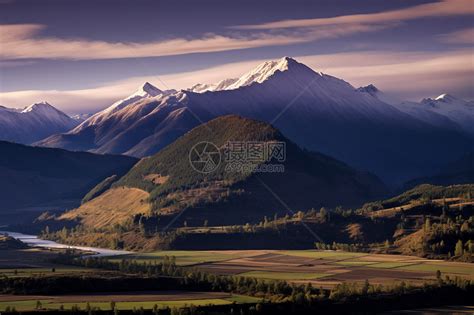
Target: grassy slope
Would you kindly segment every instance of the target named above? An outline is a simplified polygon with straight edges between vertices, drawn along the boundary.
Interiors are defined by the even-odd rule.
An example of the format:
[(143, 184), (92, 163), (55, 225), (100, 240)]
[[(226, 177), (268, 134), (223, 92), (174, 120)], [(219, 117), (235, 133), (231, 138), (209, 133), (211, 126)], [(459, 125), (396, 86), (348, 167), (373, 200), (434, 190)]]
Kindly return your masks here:
[(368, 203), (363, 206), (363, 209), (374, 210), (384, 209), (403, 206), (415, 200), (428, 200), (459, 197), (459, 196), (464, 195), (471, 198), (474, 196), (474, 184), (469, 184), (445, 186), (438, 186), (427, 184), (422, 184), (399, 195), (385, 200)]
[(106, 178), (98, 184), (91, 190), (87, 193), (81, 201), (81, 203), (85, 203), (91, 200), (100, 195), (110, 188), (113, 183), (118, 179), (118, 176), (115, 174)]
[(64, 214), (58, 219), (65, 220), (78, 220), (87, 227), (102, 228), (124, 223), (136, 214), (147, 214), (150, 210), (150, 206), (146, 201), (149, 195), (148, 193), (142, 190), (134, 188), (128, 188), (122, 187), (108, 190), (108, 191), (96, 198), (82, 205), (78, 208)]

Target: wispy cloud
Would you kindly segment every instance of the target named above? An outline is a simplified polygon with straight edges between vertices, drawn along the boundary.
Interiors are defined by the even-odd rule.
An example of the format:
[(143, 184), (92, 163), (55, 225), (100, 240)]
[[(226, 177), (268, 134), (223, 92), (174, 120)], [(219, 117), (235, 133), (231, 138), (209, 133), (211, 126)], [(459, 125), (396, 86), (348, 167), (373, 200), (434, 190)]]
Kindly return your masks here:
[[(348, 81), (356, 87), (372, 83), (387, 92), (395, 94), (400, 97), (417, 100), (423, 97), (434, 96), (447, 92), (463, 97), (470, 98), (474, 97), (469, 91), (474, 73), (472, 65), (472, 53), (469, 49), (440, 53), (434, 52), (404, 52), (368, 51), (295, 57), (300, 61), (315, 69), (341, 78)], [(148, 76), (138, 77), (108, 83), (94, 88), (68, 91), (44, 90), (19, 91), (0, 93), (0, 104), (13, 107), (21, 107), (42, 100), (46, 100), (56, 106), (69, 113), (80, 113), (97, 111), (130, 94), (143, 82), (148, 81), (163, 89), (167, 88), (162, 82), (171, 88), (182, 89), (189, 87), (197, 83), (213, 83), (229, 77), (238, 77), (264, 60), (252, 60), (248, 61), (226, 64), (202, 70), (163, 75), (159, 77), (155, 76)]]
[(398, 22), (428, 17), (438, 17), (462, 15), (470, 15), (474, 14), (474, 6), (472, 0), (445, 0), (438, 2), (418, 5), (402, 9), (388, 11), (376, 13), (347, 15), (327, 18), (299, 19), (285, 20), (267, 23), (248, 25), (242, 25), (234, 26), (235, 29), (258, 30), (293, 28), (302, 28), (328, 26), (332, 25), (369, 24), (377, 24), (391, 22)]
[(357, 33), (373, 32), (388, 27), (392, 27), (404, 21), (420, 18), (465, 15), (474, 15), (474, 6), (471, 0), (445, 0), (438, 2), (419, 5), (397, 10), (366, 14), (349, 15), (324, 18), (288, 20), (251, 25), (245, 25), (235, 26), (233, 31), (222, 34), (210, 33), (194, 38), (180, 38), (143, 42), (114, 42), (102, 40), (92, 40), (85, 38), (75, 39), (44, 36), (40, 33), (47, 27), (45, 25), (33, 24), (0, 25), (0, 58), (14, 60), (21, 59), (58, 59), (81, 60), (132, 58), (153, 57), (225, 51), (273, 46), (289, 45), (345, 36)]
[(300, 57), (301, 61), (312, 67), (335, 76), (342, 78), (357, 86), (373, 83), (381, 89), (392, 93), (402, 98), (417, 100), (423, 97), (434, 96), (447, 92), (469, 99), (474, 97), (472, 89), (472, 79), (474, 75), (473, 59), (471, 50), (467, 49), (448, 52), (394, 52), (374, 51), (318, 56)]
[(268, 46), (285, 45), (307, 41), (306, 34), (298, 37), (281, 34), (277, 35), (263, 33), (254, 34), (247, 36), (236, 36), (232, 37), (214, 34), (206, 34), (202, 38), (192, 39), (179, 38), (163, 41), (155, 41), (142, 43), (138, 42), (112, 42), (82, 39), (68, 39), (49, 37), (39, 37), (38, 33), (46, 26), (35, 24), (22, 24), (20, 25), (0, 25), (0, 40), (1, 46), (0, 57), (7, 59), (42, 58), (55, 59), (73, 59), (77, 60), (94, 59), (137, 58), (143, 57), (177, 55), (193, 53), (212, 52)]
[[(446, 43), (463, 44), (474, 44), (474, 28), (466, 28), (468, 29), (464, 29), (449, 33), (445, 34), (443, 34), (439, 37), (441, 41)], [(474, 2), (473, 5), (474, 7)]]
[(82, 60), (131, 58), (152, 57), (235, 50), (262, 47), (295, 44), (342, 36), (355, 33), (374, 31), (384, 26), (354, 25), (347, 27), (322, 27), (314, 29), (278, 32), (240, 32), (231, 36), (212, 34), (207, 34), (200, 38), (191, 39), (179, 38), (164, 41), (140, 42), (112, 42), (82, 39), (68, 39), (49, 37), (40, 37), (40, 32), (47, 26), (36, 24), (21, 24), (17, 25), (0, 25), (0, 57), (7, 59), (26, 59), (30, 58)]

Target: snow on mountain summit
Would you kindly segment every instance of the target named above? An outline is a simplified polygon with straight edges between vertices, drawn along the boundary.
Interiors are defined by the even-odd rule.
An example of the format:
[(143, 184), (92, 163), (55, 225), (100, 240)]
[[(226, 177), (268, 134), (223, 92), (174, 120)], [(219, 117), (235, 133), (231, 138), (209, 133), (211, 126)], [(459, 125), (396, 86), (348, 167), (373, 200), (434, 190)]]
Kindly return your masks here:
[(202, 93), (212, 91), (234, 90), (242, 87), (249, 86), (256, 83), (260, 84), (267, 81), (279, 73), (283, 73), (287, 76), (291, 76), (293, 80), (299, 81), (304, 78), (307, 78), (316, 74), (323, 76), (323, 74), (314, 71), (305, 65), (289, 57), (284, 57), (279, 59), (267, 61), (260, 64), (253, 69), (244, 74), (238, 78), (227, 78), (213, 84), (197, 84), (188, 89), (189, 92)]
[(447, 93), (444, 93), (435, 98), (435, 100), (443, 101), (446, 102), (450, 102), (457, 101), (458, 99), (451, 95)]
[(53, 106), (47, 102), (46, 101), (42, 101), (30, 105), (25, 108), (20, 112), (23, 113), (27, 113), (31, 112), (40, 113), (44, 115), (55, 114), (60, 114), (64, 115), (65, 114), (59, 111)]
[(461, 99), (460, 99), (452, 95), (447, 93), (444, 93), (434, 98), (426, 98), (421, 101), (421, 104), (430, 106), (435, 108), (439, 108), (445, 106), (445, 105), (449, 105), (452, 107), (463, 107), (470, 104), (468, 103), (471, 103)]
[(255, 83), (262, 83), (268, 80), (278, 72), (291, 72), (295, 76), (303, 76), (309, 72), (315, 73), (314, 71), (303, 64), (299, 63), (295, 59), (288, 57), (283, 57), (283, 58), (276, 60), (267, 61), (259, 65), (255, 68), (242, 76), (232, 84), (226, 87), (226, 90), (230, 90), (240, 88), (238, 87), (248, 86)]
[(105, 120), (112, 115), (128, 106), (137, 102), (144, 99), (151, 99), (158, 96), (170, 94), (175, 92), (175, 90), (169, 90), (163, 91), (148, 82), (145, 82), (133, 93), (127, 97), (116, 102), (111, 105), (105, 109), (93, 115), (84, 121), (71, 132), (76, 132), (89, 126), (98, 124)]
[(126, 106), (143, 98), (149, 98), (157, 96), (163, 93), (162, 91), (148, 82), (146, 82), (141, 86), (132, 94), (126, 98), (118, 101), (113, 104), (104, 110), (104, 112), (110, 112), (118, 110), (123, 108)]
[(275, 73), (280, 72), (293, 71), (297, 68), (303, 67), (307, 68), (306, 66), (289, 57), (284, 57), (280, 59), (267, 61), (260, 64), (255, 68), (244, 74), (240, 77), (236, 79), (234, 78), (225, 79), (215, 84), (197, 84), (188, 90), (200, 93), (208, 91), (233, 90), (244, 86), (248, 86), (255, 83), (262, 83), (272, 77)]
[(147, 95), (154, 97), (162, 93), (163, 93), (163, 91), (149, 83), (150, 82), (145, 82), (135, 93), (135, 94), (144, 96)]
[(21, 110), (13, 109), (4, 107), (0, 107), (0, 140), (4, 140), (28, 144), (59, 132), (64, 132), (69, 130), (77, 125), (77, 121), (67, 115), (45, 101), (41, 101), (30, 105)]

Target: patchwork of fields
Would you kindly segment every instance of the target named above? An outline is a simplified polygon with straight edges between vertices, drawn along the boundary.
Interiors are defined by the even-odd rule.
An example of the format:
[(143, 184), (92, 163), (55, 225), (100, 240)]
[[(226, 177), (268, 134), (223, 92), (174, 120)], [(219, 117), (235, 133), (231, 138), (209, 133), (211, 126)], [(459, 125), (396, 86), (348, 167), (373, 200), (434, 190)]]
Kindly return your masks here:
[[(310, 283), (314, 286), (329, 289), (342, 282), (361, 283), (367, 280), (372, 284), (389, 285), (403, 281), (414, 285), (418, 285), (435, 280), (437, 271), (441, 272), (442, 276), (458, 277), (474, 279), (474, 264), (434, 260), (430, 260), (411, 256), (358, 253), (338, 251), (298, 250), (229, 250), (227, 251), (161, 251), (120, 256), (109, 260), (118, 262), (124, 259), (146, 264), (163, 261), (167, 257), (175, 257), (177, 265), (222, 275), (234, 275), (272, 280), (283, 280), (295, 283)], [(181, 307), (185, 305), (219, 305), (235, 303), (254, 303), (260, 301), (257, 298), (218, 292), (189, 292), (185, 291), (173, 292), (162, 291), (156, 292), (107, 293), (82, 295), (42, 296), (24, 296), (0, 295), (0, 311), (13, 307), (17, 310), (35, 310), (39, 301), (42, 309), (69, 309), (76, 306), (82, 309), (89, 307), (106, 310), (111, 308), (112, 300), (118, 310), (128, 310), (142, 307), (146, 309), (156, 307)], [(52, 264), (47, 258), (55, 257), (57, 253), (53, 251), (34, 249), (3, 251), (0, 255), (0, 276), (15, 277), (67, 274), (89, 274), (99, 271), (95, 269)], [(107, 272), (101, 269), (101, 273)]]
[(431, 260), (411, 256), (359, 253), (336, 251), (299, 250), (284, 251), (272, 250), (249, 250), (241, 251), (162, 251), (122, 257), (145, 263), (163, 260), (165, 256), (175, 256), (177, 265), (192, 267), (208, 272), (225, 275), (236, 275), (268, 279), (278, 279), (295, 282), (310, 282), (315, 285), (330, 288), (341, 282), (363, 282), (367, 279), (371, 284), (388, 284), (403, 281), (415, 284), (419, 284), (436, 278), (436, 272), (439, 270), (443, 276), (448, 275), (474, 279), (474, 264)]

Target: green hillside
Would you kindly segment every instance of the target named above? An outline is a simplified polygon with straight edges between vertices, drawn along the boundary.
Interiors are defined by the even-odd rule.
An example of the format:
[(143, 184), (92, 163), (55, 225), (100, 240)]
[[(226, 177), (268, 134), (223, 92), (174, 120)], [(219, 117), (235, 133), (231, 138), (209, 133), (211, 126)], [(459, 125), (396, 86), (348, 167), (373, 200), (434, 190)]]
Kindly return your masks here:
[[(232, 115), (220, 117), (193, 129), (155, 155), (142, 159), (125, 175), (106, 189), (115, 178), (106, 179), (89, 192), (81, 206), (58, 217), (52, 222), (41, 222), (56, 230), (77, 223), (77, 227), (69, 233), (66, 241), (103, 246), (114, 244), (137, 249), (162, 247), (161, 241), (168, 242), (169, 238), (163, 233), (172, 233), (182, 226), (211, 226), (253, 224), (260, 222), (265, 217), (292, 215), (297, 212), (321, 207), (356, 206), (385, 195), (384, 184), (373, 175), (356, 171), (345, 164), (330, 157), (301, 149), (287, 139), (277, 130), (268, 124)], [(228, 169), (231, 162), (226, 159), (230, 141), (249, 142), (270, 145), (285, 143), (285, 159), (271, 158), (251, 162), (244, 160), (251, 166), (244, 170)], [(215, 145), (221, 157), (218, 167), (207, 173), (198, 172), (190, 162), (195, 144), (209, 142)], [(283, 167), (279, 172), (253, 172), (254, 168), (278, 164)]]
[[(265, 123), (236, 116), (224, 116), (213, 120), (192, 130), (158, 153), (153, 156), (142, 160), (113, 186), (125, 186), (141, 188), (149, 192), (154, 214), (161, 216), (161, 222), (186, 209), (186, 215), (177, 223), (181, 225), (185, 219), (187, 223), (198, 224), (205, 220), (212, 224), (233, 224), (251, 222), (261, 219), (263, 215), (283, 214), (292, 211), (309, 209), (313, 207), (342, 205), (353, 206), (382, 195), (385, 191), (384, 186), (375, 176), (358, 172), (343, 163), (324, 155), (312, 152), (304, 151), (288, 140), (276, 129)], [(223, 151), (225, 146), (229, 141), (274, 143), (278, 141), (286, 143), (286, 160), (280, 163), (284, 165), (284, 172), (270, 173), (254, 173), (249, 170), (243, 171), (231, 171), (227, 168), (229, 163), (222, 154), (222, 161), (216, 170), (208, 174), (198, 173), (189, 163), (189, 153), (194, 145), (203, 141), (211, 142)], [(274, 164), (279, 161), (271, 160), (263, 164)], [(251, 164), (256, 167), (263, 162)], [(159, 178), (159, 184), (152, 178)]]

